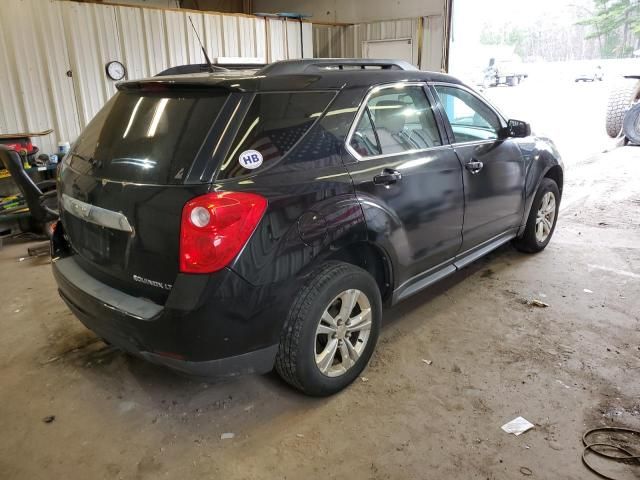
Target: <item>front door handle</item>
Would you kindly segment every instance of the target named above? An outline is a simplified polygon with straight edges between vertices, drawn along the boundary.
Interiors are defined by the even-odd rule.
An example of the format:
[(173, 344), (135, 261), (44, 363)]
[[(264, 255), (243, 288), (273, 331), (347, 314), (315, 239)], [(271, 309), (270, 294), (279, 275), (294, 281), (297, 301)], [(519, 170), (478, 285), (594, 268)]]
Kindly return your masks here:
[(396, 183), (402, 179), (402, 176), (400, 172), (396, 170), (385, 168), (381, 174), (374, 176), (373, 181), (374, 185), (382, 185), (387, 186)]
[(484, 166), (483, 162), (477, 161), (471, 161), (465, 164), (465, 168), (470, 171), (470, 173), (474, 175), (480, 172)]

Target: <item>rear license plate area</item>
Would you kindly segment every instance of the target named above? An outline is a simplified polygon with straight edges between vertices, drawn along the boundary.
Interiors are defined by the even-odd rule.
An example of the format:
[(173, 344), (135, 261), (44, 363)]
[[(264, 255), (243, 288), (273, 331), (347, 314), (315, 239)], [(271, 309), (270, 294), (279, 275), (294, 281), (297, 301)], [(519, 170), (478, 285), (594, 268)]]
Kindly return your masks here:
[(128, 233), (117, 231), (82, 220), (70, 215), (66, 217), (67, 234), (70, 238), (71, 243), (75, 250), (89, 260), (97, 264), (116, 266), (124, 268), (126, 257), (126, 250), (128, 238)]

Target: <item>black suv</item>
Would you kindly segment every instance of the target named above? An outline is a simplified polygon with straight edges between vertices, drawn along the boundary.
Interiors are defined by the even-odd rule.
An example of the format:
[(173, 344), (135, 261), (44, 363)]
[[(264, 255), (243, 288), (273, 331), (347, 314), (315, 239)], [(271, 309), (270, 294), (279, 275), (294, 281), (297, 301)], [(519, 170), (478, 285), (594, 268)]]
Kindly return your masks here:
[(84, 130), (60, 166), (58, 187), (61, 216), (52, 240), (53, 270), (62, 298), (85, 325), (109, 343), (148, 360), (203, 378), (276, 370), (287, 382), (310, 395), (327, 395), (343, 389), (361, 373), (372, 355), (380, 328), (383, 304), (391, 305), (415, 293), (509, 241), (527, 253), (543, 250), (553, 234), (563, 185), (563, 166), (551, 140), (532, 136), (527, 123), (505, 119), (494, 107), (457, 79), (444, 74), (419, 71), (404, 62), (336, 59), (275, 62), (261, 69), (161, 77), (118, 84), (118, 91)]

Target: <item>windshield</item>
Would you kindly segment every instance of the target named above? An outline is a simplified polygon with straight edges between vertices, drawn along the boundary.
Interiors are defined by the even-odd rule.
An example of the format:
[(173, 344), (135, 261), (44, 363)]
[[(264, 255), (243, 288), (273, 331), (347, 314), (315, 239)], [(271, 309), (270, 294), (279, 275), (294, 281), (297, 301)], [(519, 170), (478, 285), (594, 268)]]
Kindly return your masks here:
[(119, 92), (108, 102), (84, 130), (74, 145), (68, 160), (71, 167), (81, 172), (103, 179), (148, 184), (182, 184), (208, 133), (227, 97), (226, 93), (216, 92), (212, 93), (166, 92)]

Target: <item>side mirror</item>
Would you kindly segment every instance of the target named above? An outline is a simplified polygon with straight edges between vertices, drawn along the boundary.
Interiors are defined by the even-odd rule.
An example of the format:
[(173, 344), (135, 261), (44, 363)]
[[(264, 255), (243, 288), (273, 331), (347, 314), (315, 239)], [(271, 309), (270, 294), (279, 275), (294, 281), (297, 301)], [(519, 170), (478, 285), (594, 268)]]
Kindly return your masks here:
[(531, 135), (531, 127), (529, 123), (523, 121), (511, 119), (508, 122), (507, 127), (503, 129), (503, 133), (502, 137), (507, 138), (505, 137), (521, 138), (526, 137)]

